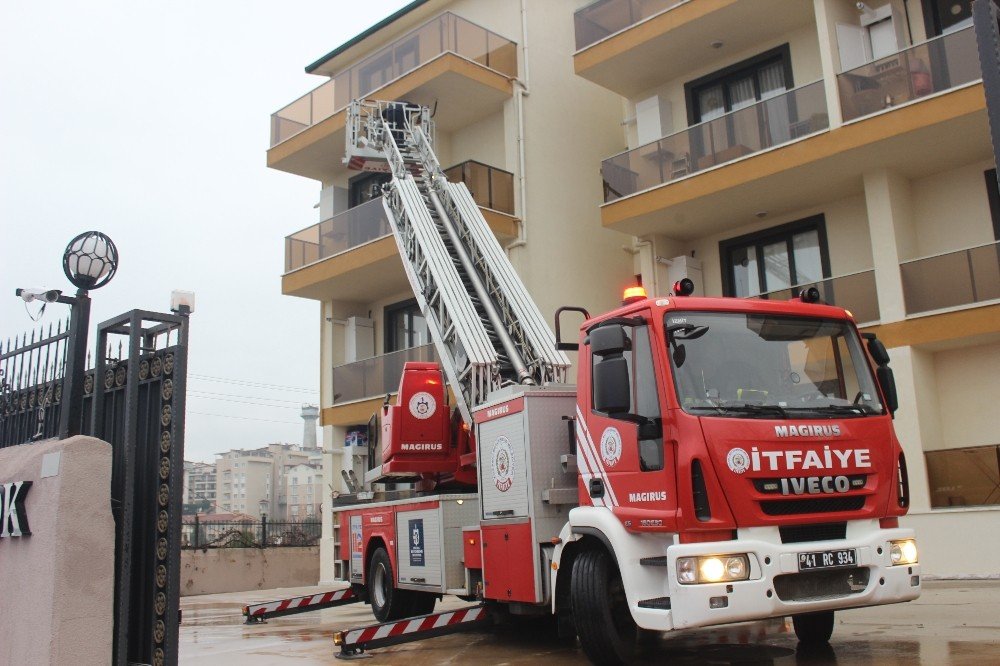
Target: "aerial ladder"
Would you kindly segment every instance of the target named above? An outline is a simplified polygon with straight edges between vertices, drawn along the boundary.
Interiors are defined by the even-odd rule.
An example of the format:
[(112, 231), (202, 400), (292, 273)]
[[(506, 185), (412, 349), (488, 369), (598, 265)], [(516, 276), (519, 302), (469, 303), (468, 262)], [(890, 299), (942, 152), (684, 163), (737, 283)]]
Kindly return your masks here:
[[(554, 336), (489, 227), (465, 183), (448, 183), (432, 148), (434, 125), (429, 109), (406, 102), (353, 101), (348, 110), (346, 161), (351, 168), (391, 173), (383, 202), (409, 281), (427, 325), (462, 422), (472, 425), (472, 410), (496, 390), (510, 384), (540, 385), (565, 382), (570, 361), (556, 346)], [(393, 478), (393, 470), (376, 463), (365, 476), (366, 484)]]

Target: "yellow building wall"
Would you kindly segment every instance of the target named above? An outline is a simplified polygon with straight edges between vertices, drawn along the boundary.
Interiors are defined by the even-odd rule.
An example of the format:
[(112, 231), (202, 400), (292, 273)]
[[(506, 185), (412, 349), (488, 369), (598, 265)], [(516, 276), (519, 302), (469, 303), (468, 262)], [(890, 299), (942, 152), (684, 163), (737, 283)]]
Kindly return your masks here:
[(936, 377), (937, 406), (941, 425), (941, 438), (939, 442), (927, 442), (925, 448), (941, 449), (1000, 444), (1000, 410), (995, 409), (997, 380), (1000, 375), (1000, 341), (989, 344), (941, 351), (934, 354), (934, 366)]

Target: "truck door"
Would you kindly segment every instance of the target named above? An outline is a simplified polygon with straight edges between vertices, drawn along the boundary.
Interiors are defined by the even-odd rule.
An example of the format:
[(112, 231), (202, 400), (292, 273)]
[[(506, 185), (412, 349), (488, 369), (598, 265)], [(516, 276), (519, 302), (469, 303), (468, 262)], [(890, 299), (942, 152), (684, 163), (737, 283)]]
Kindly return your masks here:
[(662, 415), (662, 379), (658, 379), (656, 369), (662, 362), (660, 351), (651, 339), (650, 311), (644, 310), (625, 320), (618, 319), (592, 329), (585, 339), (583, 348), (590, 362), (581, 368), (580, 396), (590, 396), (590, 405), (580, 404), (578, 442), (580, 469), (590, 472), (581, 489), (594, 505), (610, 507), (628, 527), (665, 530), (674, 526), (676, 507), (673, 449), (664, 447)]

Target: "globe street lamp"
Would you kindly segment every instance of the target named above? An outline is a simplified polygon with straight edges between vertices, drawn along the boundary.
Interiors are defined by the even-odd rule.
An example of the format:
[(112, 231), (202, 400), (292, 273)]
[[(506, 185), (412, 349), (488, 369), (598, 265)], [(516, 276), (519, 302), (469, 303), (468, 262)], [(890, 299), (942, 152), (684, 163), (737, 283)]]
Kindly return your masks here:
[(66, 369), (64, 379), (64, 395), (68, 400), (61, 410), (59, 436), (65, 438), (80, 434), (82, 426), (82, 410), (87, 342), (89, 327), (90, 301), (88, 290), (103, 287), (112, 279), (118, 269), (119, 259), (117, 248), (109, 236), (97, 231), (89, 231), (77, 235), (67, 246), (63, 256), (63, 269), (66, 276), (78, 290), (75, 297), (59, 296), (57, 301), (71, 306)]

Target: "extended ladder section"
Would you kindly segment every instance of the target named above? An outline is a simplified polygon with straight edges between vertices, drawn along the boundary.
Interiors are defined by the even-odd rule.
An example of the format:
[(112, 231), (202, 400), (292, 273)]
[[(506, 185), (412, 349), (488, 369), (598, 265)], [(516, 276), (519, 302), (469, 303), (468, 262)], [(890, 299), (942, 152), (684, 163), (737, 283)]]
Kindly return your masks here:
[(432, 148), (433, 125), (428, 109), (399, 102), (354, 101), (348, 110), (346, 162), (353, 168), (389, 172), (393, 176), (383, 201), (405, 268), (463, 419), (471, 425), (473, 408), (485, 401), (490, 392), (510, 383), (537, 384), (565, 382), (569, 361), (556, 347), (554, 335), (510, 263), (464, 183), (448, 183)]

